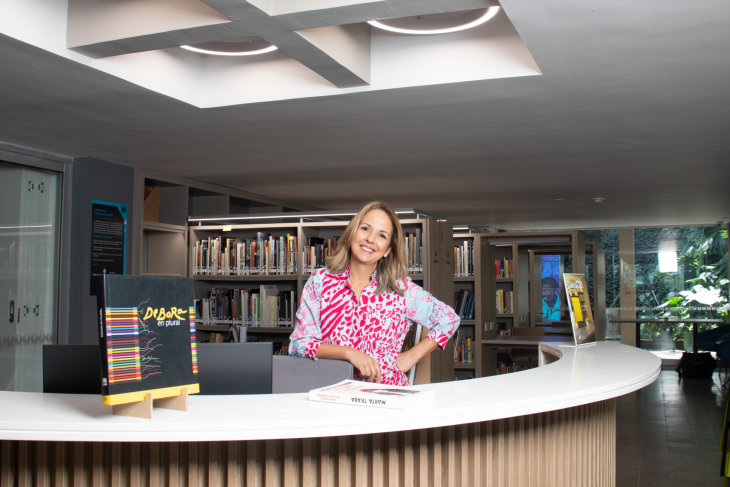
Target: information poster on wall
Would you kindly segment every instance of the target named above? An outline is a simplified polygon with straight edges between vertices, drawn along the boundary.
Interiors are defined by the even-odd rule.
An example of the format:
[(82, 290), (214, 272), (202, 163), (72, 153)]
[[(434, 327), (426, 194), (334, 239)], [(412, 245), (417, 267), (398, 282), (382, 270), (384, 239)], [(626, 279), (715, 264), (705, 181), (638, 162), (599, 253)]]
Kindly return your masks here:
[(591, 307), (588, 292), (588, 288), (584, 274), (572, 274), (566, 273), (563, 274), (568, 304), (576, 346), (592, 344), (596, 343), (596, 337)]
[(96, 200), (92, 200), (91, 275), (111, 274), (124, 275), (126, 268), (127, 211), (127, 205)]

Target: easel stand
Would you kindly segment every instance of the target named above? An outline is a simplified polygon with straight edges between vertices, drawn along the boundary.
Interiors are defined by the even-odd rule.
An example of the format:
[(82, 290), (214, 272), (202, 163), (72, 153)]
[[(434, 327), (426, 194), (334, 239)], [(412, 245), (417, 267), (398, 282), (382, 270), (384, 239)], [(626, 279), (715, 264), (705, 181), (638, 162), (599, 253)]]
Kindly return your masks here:
[(159, 408), (183, 411), (188, 411), (188, 388), (182, 388), (182, 392), (180, 396), (167, 397), (158, 399), (153, 399), (153, 393), (149, 392), (145, 394), (145, 400), (139, 402), (116, 405), (112, 406), (112, 414), (116, 415), (149, 419), (153, 418), (152, 410), (153, 406)]
[(559, 343), (559, 347), (574, 348), (581, 348), (586, 347), (595, 346), (597, 342), (589, 342), (591, 343), (579, 344), (563, 343)]

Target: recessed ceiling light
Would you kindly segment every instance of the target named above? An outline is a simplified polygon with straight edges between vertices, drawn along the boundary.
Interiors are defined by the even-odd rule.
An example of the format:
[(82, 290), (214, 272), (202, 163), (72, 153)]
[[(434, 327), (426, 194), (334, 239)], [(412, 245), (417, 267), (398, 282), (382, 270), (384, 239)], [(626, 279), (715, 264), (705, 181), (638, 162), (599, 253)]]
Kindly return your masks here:
[(264, 40), (259, 37), (246, 37), (248, 38), (233, 39), (193, 45), (183, 45), (179, 47), (187, 50), (204, 54), (220, 56), (249, 56), (263, 54), (277, 50), (277, 47)]
[[(409, 19), (397, 19), (385, 21), (372, 20), (367, 23), (377, 28), (391, 32), (413, 35), (432, 35), (443, 34), (461, 31), (476, 27), (488, 21), (496, 15), (501, 8), (497, 6), (491, 6), (475, 19), (459, 25), (442, 28), (421, 29), (407, 28), (403, 26), (398, 27), (398, 24), (403, 24), (403, 20), (412, 24)], [(479, 13), (481, 10), (466, 12), (465, 15), (472, 16)]]
[(272, 46), (259, 50), (254, 51), (238, 52), (228, 52), (214, 51), (206, 50), (185, 45), (180, 46), (180, 47), (187, 50), (205, 54), (221, 56), (246, 56), (257, 55), (266, 53), (274, 51), (278, 49), (276, 46)]

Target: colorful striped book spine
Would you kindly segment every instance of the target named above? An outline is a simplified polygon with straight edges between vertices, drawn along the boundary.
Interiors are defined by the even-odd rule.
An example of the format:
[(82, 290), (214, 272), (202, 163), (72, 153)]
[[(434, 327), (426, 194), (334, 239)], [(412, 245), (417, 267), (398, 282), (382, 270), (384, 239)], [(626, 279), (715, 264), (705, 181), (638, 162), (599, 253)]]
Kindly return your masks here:
[(137, 308), (106, 308), (107, 357), (108, 365), (108, 380), (110, 384), (128, 381), (141, 381), (138, 311)]
[(191, 342), (192, 362), (192, 366), (193, 374), (198, 374), (198, 359), (196, 338), (195, 315), (195, 308), (190, 306), (189, 310), (190, 330)]

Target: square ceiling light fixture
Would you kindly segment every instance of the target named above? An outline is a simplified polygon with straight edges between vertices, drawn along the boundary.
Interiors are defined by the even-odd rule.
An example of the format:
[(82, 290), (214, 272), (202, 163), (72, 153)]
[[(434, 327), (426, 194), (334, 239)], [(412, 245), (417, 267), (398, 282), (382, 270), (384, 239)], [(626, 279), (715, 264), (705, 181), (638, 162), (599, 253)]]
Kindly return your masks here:
[(37, 16), (38, 9), (45, 9), (43, 0), (29, 0), (14, 3), (13, 24), (0, 26), (0, 33), (200, 108), (206, 108), (462, 82), (541, 75), (539, 67), (497, 0), (431, 0), (422, 3), (409, 0), (207, 0), (157, 0), (126, 2), (115, 0), (68, 0), (67, 9), (45, 10), (44, 16)]

